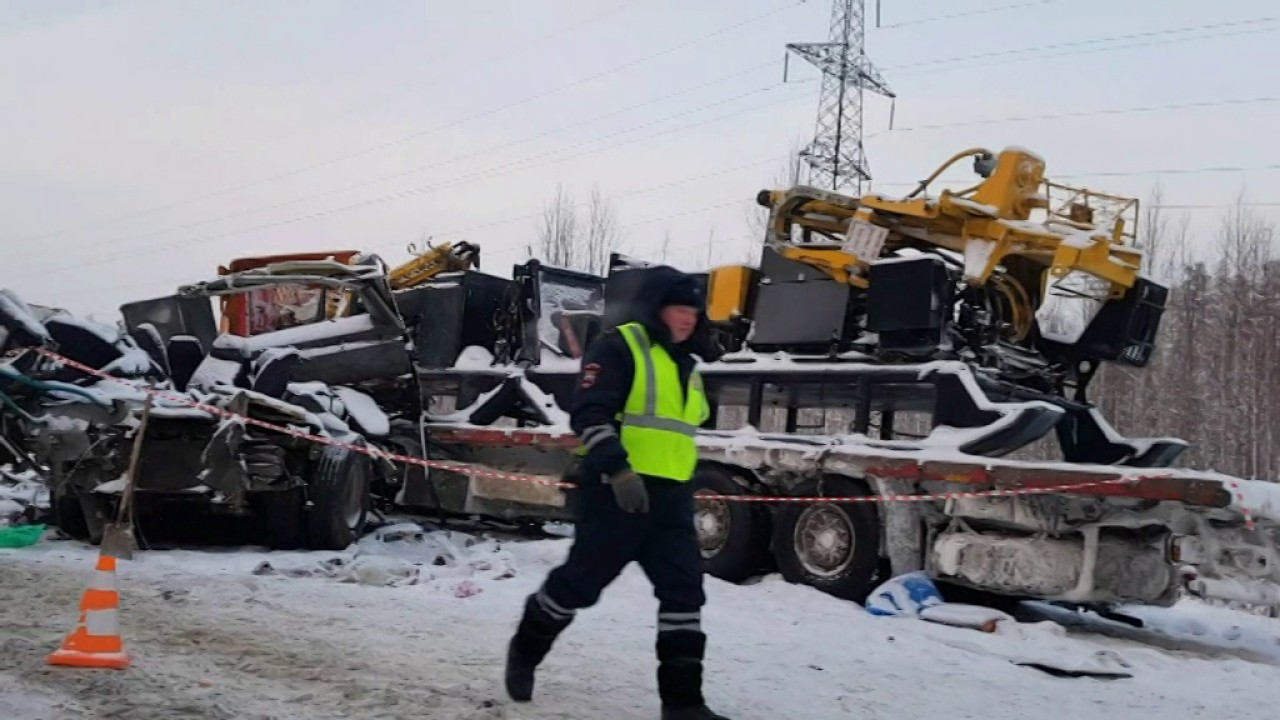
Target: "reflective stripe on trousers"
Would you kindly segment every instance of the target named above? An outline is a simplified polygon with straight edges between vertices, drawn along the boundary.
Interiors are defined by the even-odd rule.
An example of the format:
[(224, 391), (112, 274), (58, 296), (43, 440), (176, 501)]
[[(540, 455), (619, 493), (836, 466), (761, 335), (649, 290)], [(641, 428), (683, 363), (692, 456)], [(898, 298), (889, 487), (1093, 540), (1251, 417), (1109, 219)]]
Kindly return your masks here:
[(657, 629), (658, 633), (684, 631), (701, 632), (701, 611), (691, 612), (658, 612)]

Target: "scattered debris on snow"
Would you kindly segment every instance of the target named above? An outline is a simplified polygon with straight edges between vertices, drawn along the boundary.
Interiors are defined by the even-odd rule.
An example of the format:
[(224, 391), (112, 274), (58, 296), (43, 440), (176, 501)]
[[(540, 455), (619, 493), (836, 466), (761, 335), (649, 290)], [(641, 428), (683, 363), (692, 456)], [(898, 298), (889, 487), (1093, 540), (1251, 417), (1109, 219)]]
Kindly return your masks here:
[(399, 523), (378, 529), (359, 540), (350, 552), (320, 560), (308, 559), (299, 563), (263, 561), (252, 571), (255, 576), (276, 575), (293, 578), (316, 577), (358, 584), (393, 587), (424, 584), (439, 588), (450, 587), (468, 597), (483, 591), (476, 579), (486, 582), (508, 579), (516, 575), (513, 559), (500, 542), (448, 531), (428, 530), (415, 523)]
[(19, 524), (24, 516), (28, 514), (28, 508), (42, 510), (49, 508), (49, 498), (47, 489), (37, 474), (31, 471), (19, 472), (14, 471), (11, 466), (0, 466), (0, 527)]

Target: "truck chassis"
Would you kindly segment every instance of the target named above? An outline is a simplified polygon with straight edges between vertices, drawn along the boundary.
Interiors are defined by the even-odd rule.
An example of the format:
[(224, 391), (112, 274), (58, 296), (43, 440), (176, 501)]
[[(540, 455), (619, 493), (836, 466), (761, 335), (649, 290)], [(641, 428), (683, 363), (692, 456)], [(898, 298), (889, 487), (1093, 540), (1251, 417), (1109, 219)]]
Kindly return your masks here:
[[(879, 366), (862, 363), (779, 363), (762, 359), (754, 369), (747, 363), (707, 362), (702, 369), (717, 416), (743, 415), (747, 427), (726, 428), (723, 419), (698, 435), (701, 461), (693, 481), (700, 496), (697, 522), (707, 573), (736, 583), (769, 570), (845, 599), (860, 601), (891, 575), (920, 570), (947, 584), (1000, 595), (1099, 606), (1126, 603), (1171, 605), (1182, 593), (1252, 603), (1280, 603), (1276, 523), (1266, 502), (1242, 503), (1242, 486), (1265, 497), (1271, 485), (1163, 465), (1183, 448), (1177, 439), (1123, 439), (1093, 410), (1054, 398), (993, 400), (1004, 387), (984, 382), (964, 363)], [(421, 382), (436, 403), (447, 396), (465, 408), (436, 416), (425, 428), (431, 450), (467, 464), (512, 473), (512, 477), (471, 477), (463, 511), (508, 517), (571, 518), (573, 489), (554, 482), (576, 477), (575, 438), (556, 399), (570, 388), (574, 375), (560, 364), (554, 372), (497, 366), (481, 370), (424, 370)], [(1091, 442), (1090, 451), (1117, 459), (1110, 464), (1005, 459), (1056, 429), (1064, 451)], [(800, 417), (815, 411), (843, 411), (854, 419), (845, 434), (800, 425)], [(896, 427), (912, 413), (927, 415), (930, 428), (922, 437), (900, 438)], [(466, 471), (431, 469), (420, 480), (460, 482)], [(770, 412), (781, 415), (781, 432), (760, 432), (761, 420)], [(409, 484), (403, 497), (409, 504), (426, 503), (422, 487)]]

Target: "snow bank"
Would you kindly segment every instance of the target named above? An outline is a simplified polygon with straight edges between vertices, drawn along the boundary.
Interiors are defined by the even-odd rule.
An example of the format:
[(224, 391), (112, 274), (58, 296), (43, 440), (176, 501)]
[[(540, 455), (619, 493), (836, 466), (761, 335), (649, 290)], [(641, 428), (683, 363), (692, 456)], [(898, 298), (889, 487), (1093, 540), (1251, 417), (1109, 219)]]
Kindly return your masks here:
[(1150, 632), (1172, 639), (1193, 642), (1227, 650), (1241, 650), (1280, 662), (1280, 621), (1236, 610), (1211, 606), (1194, 599), (1183, 599), (1171, 608), (1132, 606), (1123, 607), (1124, 614), (1140, 619)]

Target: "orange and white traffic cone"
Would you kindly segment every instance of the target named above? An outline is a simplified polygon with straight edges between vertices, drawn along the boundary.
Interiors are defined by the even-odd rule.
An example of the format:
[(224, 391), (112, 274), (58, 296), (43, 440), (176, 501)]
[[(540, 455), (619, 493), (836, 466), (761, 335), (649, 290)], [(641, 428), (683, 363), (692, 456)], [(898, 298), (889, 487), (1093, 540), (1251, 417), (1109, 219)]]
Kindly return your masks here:
[(80, 606), (81, 613), (76, 629), (66, 637), (61, 647), (48, 657), (48, 663), (53, 665), (123, 669), (129, 666), (131, 659), (124, 650), (119, 623), (119, 596), (116, 584), (116, 558), (103, 554), (98, 559), (93, 581), (84, 594)]

